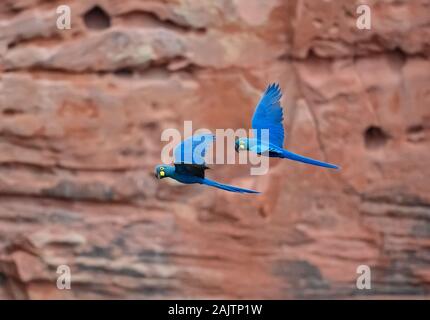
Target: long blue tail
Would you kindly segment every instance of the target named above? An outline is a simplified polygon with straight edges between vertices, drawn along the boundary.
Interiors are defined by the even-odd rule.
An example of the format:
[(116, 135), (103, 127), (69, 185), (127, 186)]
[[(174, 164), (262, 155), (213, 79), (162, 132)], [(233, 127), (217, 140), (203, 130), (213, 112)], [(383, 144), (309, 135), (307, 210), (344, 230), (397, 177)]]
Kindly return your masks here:
[(292, 160), (301, 162), (313, 165), (329, 168), (335, 169), (339, 169), (340, 168), (336, 165), (316, 160), (309, 158), (296, 154), (284, 149), (283, 151), (282, 149), (282, 156), (283, 158), (287, 158)]
[(253, 190), (245, 189), (233, 186), (222, 184), (215, 181), (211, 180), (204, 178), (201, 183), (206, 185), (218, 188), (224, 190), (232, 192), (258, 194), (261, 193)]

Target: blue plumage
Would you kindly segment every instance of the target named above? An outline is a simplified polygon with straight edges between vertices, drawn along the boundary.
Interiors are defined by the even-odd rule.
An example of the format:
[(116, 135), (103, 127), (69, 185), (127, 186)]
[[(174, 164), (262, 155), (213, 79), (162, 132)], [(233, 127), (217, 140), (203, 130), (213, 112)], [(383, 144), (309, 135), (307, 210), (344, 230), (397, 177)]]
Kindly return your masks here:
[(155, 175), (158, 179), (162, 179), (168, 177), (185, 184), (195, 184), (195, 183), (207, 185), (231, 192), (244, 193), (260, 193), (256, 191), (218, 183), (218, 182), (205, 178), (205, 170), (209, 168), (206, 166), (204, 158), (207, 150), (215, 139), (215, 136), (211, 134), (206, 134), (202, 135), (195, 135), (185, 140), (178, 146), (174, 149), (174, 166), (162, 165), (158, 165), (155, 169)]
[(192, 136), (183, 141), (180, 145), (176, 147), (174, 151), (174, 155), (175, 163), (180, 163), (197, 164), (201, 165), (205, 163), (205, 159), (204, 159), (207, 150), (211, 144), (215, 140), (215, 136), (211, 134), (201, 134)]
[(203, 184), (204, 184), (214, 187), (224, 190), (232, 192), (245, 193), (250, 193), (259, 194), (259, 192), (253, 190), (245, 189), (237, 187), (219, 183), (215, 181), (207, 179), (205, 179), (203, 180)]
[(268, 142), (264, 135), (263, 129), (269, 130), (270, 143), (271, 143), (282, 148), (284, 141), (284, 130), (282, 122), (283, 120), (283, 111), (280, 102), (282, 95), (282, 93), (278, 84), (270, 84), (267, 88), (262, 97), (255, 110), (252, 120), (253, 136), (262, 141)]
[(236, 140), (235, 147), (236, 151), (247, 150), (254, 152), (258, 154), (270, 157), (284, 158), (309, 164), (328, 168), (339, 169), (337, 165), (332, 164), (302, 156), (283, 149), (284, 140), (283, 117), (283, 113), (280, 101), (282, 93), (278, 84), (270, 84), (265, 91), (256, 108), (252, 120), (252, 126), (254, 138), (241, 138)]

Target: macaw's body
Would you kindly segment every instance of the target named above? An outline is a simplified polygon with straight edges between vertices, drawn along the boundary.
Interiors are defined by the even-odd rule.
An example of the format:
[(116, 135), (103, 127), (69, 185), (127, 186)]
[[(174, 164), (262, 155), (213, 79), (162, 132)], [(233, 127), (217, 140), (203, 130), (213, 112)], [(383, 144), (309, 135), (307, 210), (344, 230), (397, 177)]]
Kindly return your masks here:
[(338, 169), (337, 165), (332, 164), (302, 156), (294, 153), (287, 150), (283, 149), (284, 138), (283, 117), (283, 111), (280, 105), (280, 99), (282, 95), (279, 85), (273, 84), (268, 86), (255, 110), (252, 121), (252, 126), (254, 138), (241, 138), (236, 140), (234, 149), (238, 152), (243, 150), (247, 150), (261, 155), (271, 157), (284, 158), (309, 164), (329, 168)]
[(155, 169), (155, 175), (158, 179), (171, 178), (183, 184), (201, 184), (210, 186), (231, 192), (244, 193), (259, 193), (259, 192), (219, 183), (215, 181), (205, 178), (205, 170), (209, 169), (204, 162), (204, 158), (207, 148), (214, 139), (213, 135), (208, 134), (206, 135), (200, 135), (191, 137), (184, 141), (179, 146), (175, 148), (174, 154), (175, 162), (173, 166), (169, 165), (158, 165)]

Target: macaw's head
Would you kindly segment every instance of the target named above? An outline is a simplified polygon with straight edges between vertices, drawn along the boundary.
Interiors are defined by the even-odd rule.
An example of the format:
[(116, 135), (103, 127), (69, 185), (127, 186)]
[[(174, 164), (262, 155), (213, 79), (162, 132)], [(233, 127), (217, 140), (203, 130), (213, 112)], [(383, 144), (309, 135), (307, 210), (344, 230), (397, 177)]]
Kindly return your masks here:
[(242, 151), (244, 150), (248, 150), (249, 148), (249, 143), (248, 138), (240, 138), (235, 141), (235, 148), (236, 152)]
[(164, 165), (157, 165), (155, 169), (155, 177), (158, 179), (162, 179), (171, 175), (173, 167)]

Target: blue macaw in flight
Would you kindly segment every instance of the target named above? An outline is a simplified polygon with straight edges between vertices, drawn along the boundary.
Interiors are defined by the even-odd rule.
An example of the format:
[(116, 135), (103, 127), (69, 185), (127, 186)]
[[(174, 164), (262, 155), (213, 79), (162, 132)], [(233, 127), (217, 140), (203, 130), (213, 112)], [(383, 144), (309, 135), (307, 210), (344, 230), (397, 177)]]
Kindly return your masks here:
[[(254, 138), (240, 138), (235, 141), (235, 150), (238, 152), (242, 150), (247, 150), (265, 156), (281, 158), (285, 158), (313, 165), (335, 169), (340, 168), (336, 165), (316, 160), (299, 155), (283, 149), (284, 138), (283, 117), (283, 111), (280, 102), (282, 95), (279, 85), (274, 83), (269, 85), (263, 95), (256, 107), (252, 120), (252, 131)], [(266, 133), (264, 129), (268, 130)]]
[(231, 192), (246, 193), (259, 193), (259, 192), (219, 183), (215, 181), (205, 178), (205, 170), (210, 168), (206, 166), (204, 158), (207, 150), (211, 143), (215, 140), (215, 136), (211, 134), (202, 134), (193, 136), (185, 140), (178, 146), (174, 149), (174, 165), (158, 165), (155, 169), (155, 174), (156, 178), (161, 179), (168, 177), (185, 184), (195, 184), (195, 183), (207, 185)]

